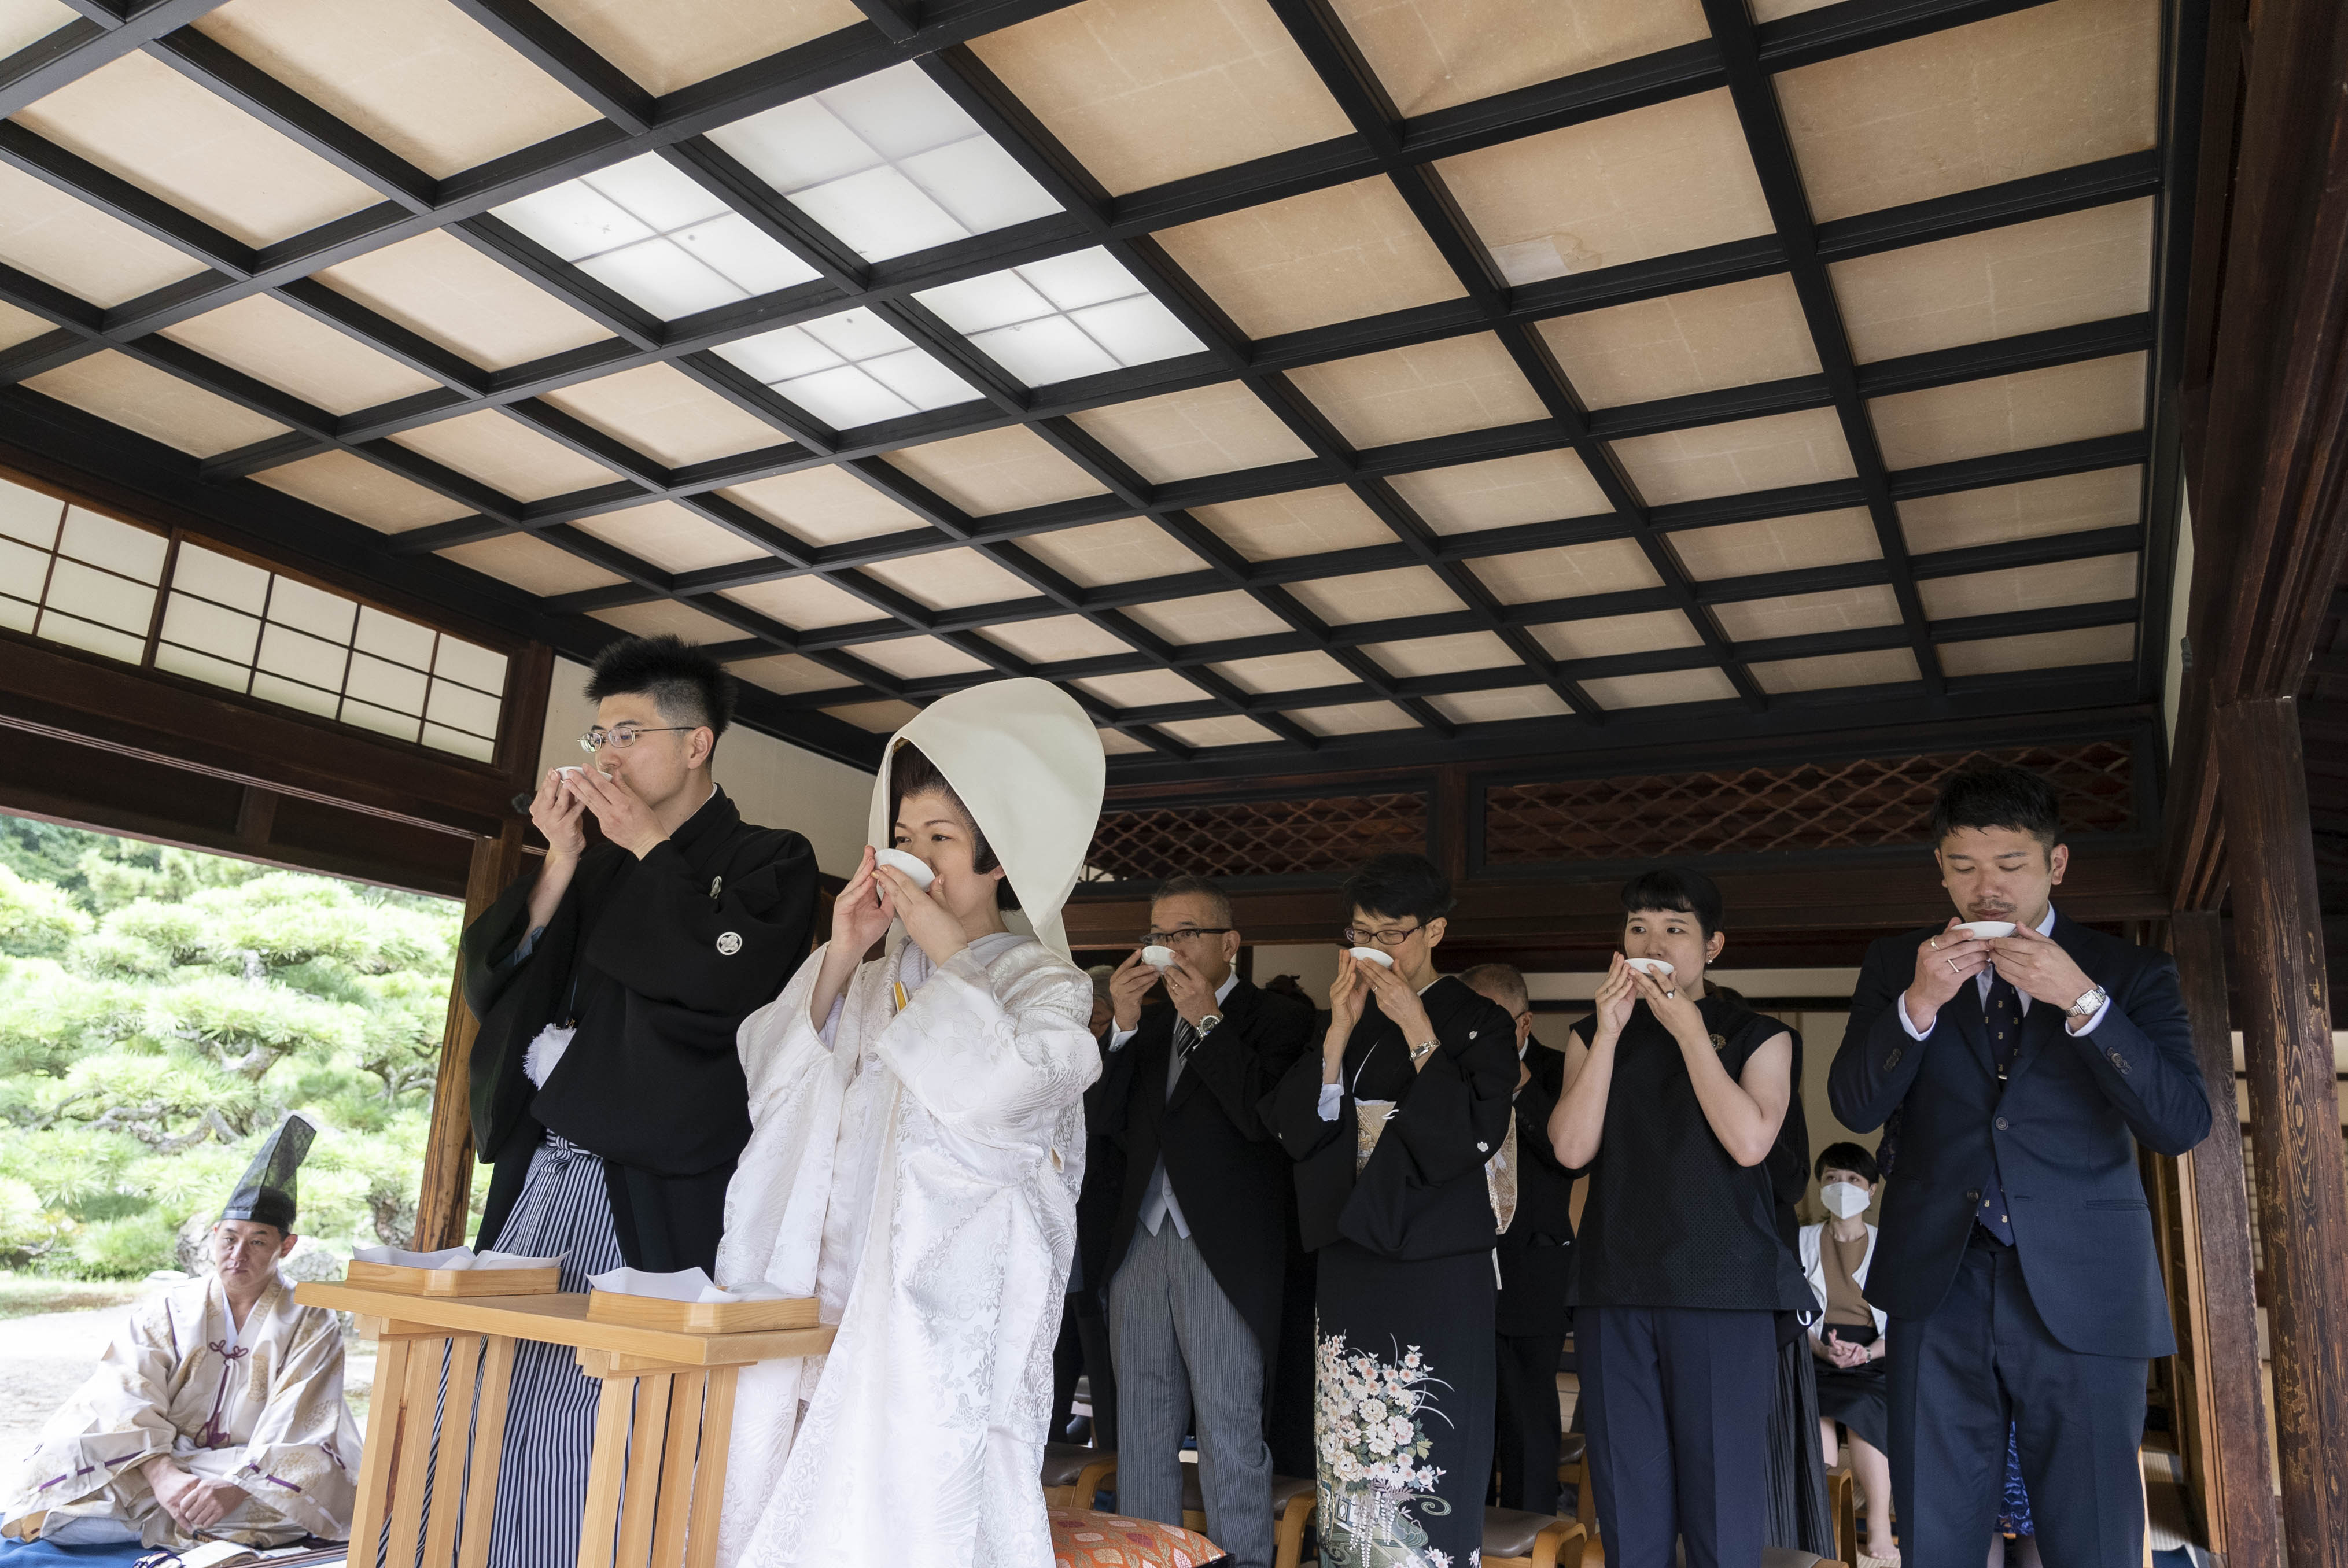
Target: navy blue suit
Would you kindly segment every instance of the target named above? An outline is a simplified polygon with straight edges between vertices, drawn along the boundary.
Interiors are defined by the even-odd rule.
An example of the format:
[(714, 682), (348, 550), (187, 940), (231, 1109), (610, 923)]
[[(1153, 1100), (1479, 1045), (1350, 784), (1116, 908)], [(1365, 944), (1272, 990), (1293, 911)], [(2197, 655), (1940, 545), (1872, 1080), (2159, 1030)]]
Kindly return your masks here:
[[(1978, 1568), (1996, 1509), (2008, 1421), (2013, 1425), (2045, 1559), (2067, 1568), (2131, 1568), (2140, 1561), (2142, 1516), (2137, 1454), (2143, 1425), (2145, 1360), (2176, 1348), (2137, 1154), (2139, 1144), (2168, 1156), (2189, 1151), (2209, 1132), (2210, 1113), (2174, 967), (2165, 956), (2082, 927), (2058, 915), (2051, 936), (2113, 999), (2095, 1030), (2070, 1034), (2062, 1005), (2033, 1000), (2021, 1023), (2018, 1053), (2001, 1084), (1976, 984), (1968, 979), (1920, 1042), (1905, 1030), (1895, 1009), (1932, 928), (1874, 943), (1866, 958), (1829, 1081), (1831, 1104), (1844, 1124), (1864, 1132), (1903, 1110), (1897, 1165), (1888, 1180), (1868, 1299), (1890, 1315), (1891, 1461), (1908, 1568)], [(2013, 1245), (2003, 1245), (1976, 1225), (1984, 1193), (2002, 1184)]]

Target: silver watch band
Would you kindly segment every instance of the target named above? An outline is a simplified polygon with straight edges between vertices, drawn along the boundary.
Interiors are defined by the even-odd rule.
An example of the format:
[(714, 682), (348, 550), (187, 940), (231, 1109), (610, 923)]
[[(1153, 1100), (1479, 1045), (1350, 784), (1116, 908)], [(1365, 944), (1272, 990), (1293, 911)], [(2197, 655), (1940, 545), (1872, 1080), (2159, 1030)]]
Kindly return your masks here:
[(2108, 999), (2107, 993), (2100, 984), (2092, 987), (2065, 1009), (2067, 1015), (2075, 1018), (2085, 1018), (2090, 1016)]

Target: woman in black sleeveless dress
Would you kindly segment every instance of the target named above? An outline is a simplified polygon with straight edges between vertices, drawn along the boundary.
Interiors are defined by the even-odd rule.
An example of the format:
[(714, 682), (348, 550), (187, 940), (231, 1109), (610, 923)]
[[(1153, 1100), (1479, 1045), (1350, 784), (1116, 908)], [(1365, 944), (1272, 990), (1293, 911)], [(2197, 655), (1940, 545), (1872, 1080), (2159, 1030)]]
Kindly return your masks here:
[(1486, 1168), (1509, 1136), (1518, 1071), (1513, 1020), (1498, 1006), (1432, 966), (1451, 902), (1448, 880), (1421, 856), (1395, 854), (1371, 862), (1344, 886), (1353, 916), (1346, 940), (1389, 954), (1392, 967), (1342, 958), (1323, 1049), (1300, 1059), (1266, 1102), (1266, 1118), (1295, 1160), (1300, 1227), (1316, 1260), (1315, 1432), (1320, 1552), (1323, 1568), (1468, 1568), (1481, 1547), (1483, 1501), (1493, 1467), (1498, 1220)]
[[(1591, 1184), (1577, 1244), (1572, 1296), (1591, 1481), (1608, 1568), (1668, 1568), (1682, 1540), (1690, 1568), (1758, 1568), (1769, 1512), (1767, 1451), (1776, 1390), (1779, 1312), (1813, 1310), (1813, 1296), (1777, 1227), (1769, 1161), (1792, 1098), (1793, 1040), (1787, 1029), (1706, 986), (1703, 972), (1724, 946), (1718, 889), (1694, 872), (1664, 869), (1638, 876), (1623, 888), (1624, 933), (1590, 1019), (1578, 1023), (1566, 1050), (1565, 1088), (1550, 1124), (1559, 1161), (1590, 1167)], [(1671, 969), (1646, 973), (1625, 959), (1663, 959)]]

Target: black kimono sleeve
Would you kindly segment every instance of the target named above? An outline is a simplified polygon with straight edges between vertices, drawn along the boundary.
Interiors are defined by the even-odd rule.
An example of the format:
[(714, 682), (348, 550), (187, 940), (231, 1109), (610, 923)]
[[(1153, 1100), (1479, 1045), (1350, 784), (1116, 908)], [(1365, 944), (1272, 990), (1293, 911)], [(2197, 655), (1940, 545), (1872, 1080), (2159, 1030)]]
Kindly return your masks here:
[(739, 871), (720, 880), (717, 896), (672, 841), (657, 845), (620, 877), (588, 943), (587, 959), (630, 992), (649, 1001), (718, 1015), (744, 1016), (769, 1000), (806, 956), (817, 887), (817, 865), (808, 842), (798, 833), (774, 829), (727, 859)]

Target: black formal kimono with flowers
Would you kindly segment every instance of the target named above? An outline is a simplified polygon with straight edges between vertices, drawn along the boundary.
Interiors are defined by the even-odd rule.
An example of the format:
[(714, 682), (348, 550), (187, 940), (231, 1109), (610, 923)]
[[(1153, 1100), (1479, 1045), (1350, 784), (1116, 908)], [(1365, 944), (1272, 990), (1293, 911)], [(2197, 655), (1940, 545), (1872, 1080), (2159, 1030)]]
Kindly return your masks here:
[(1320, 1052), (1301, 1058), (1269, 1099), (1267, 1117), (1294, 1160), (1303, 1240), (1317, 1259), (1315, 1430), (1321, 1552), (1326, 1568), (1468, 1568), (1479, 1550), (1494, 1437), (1497, 1221), (1485, 1169), (1507, 1139), (1519, 1068), (1512, 1021), (1503, 1009), (1448, 976), (1421, 994), (1438, 1047), (1423, 1069), (1414, 1070), (1404, 1032), (1370, 1001), (1346, 1044), (1334, 1120), (1324, 1118)]

